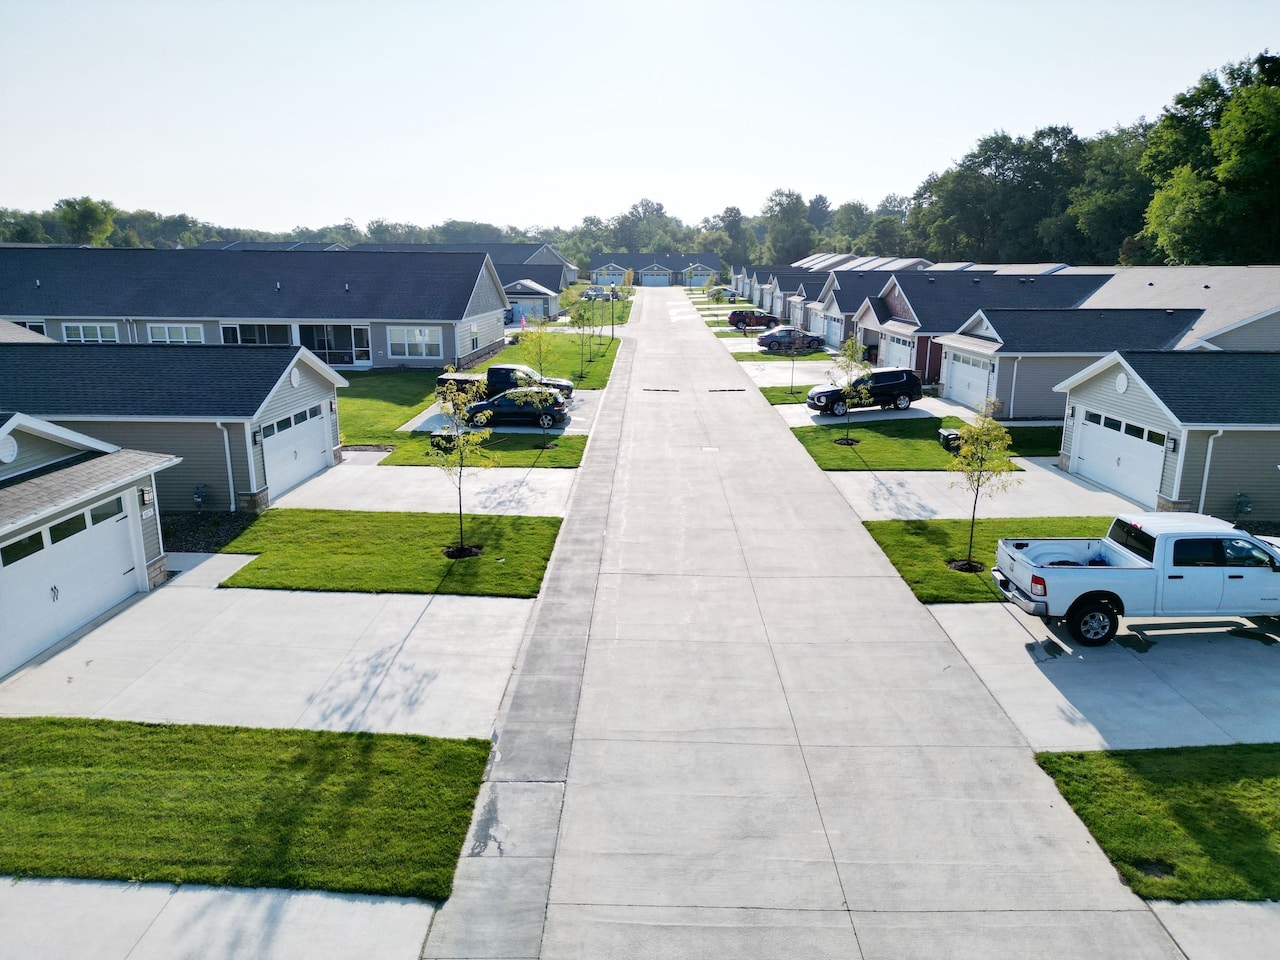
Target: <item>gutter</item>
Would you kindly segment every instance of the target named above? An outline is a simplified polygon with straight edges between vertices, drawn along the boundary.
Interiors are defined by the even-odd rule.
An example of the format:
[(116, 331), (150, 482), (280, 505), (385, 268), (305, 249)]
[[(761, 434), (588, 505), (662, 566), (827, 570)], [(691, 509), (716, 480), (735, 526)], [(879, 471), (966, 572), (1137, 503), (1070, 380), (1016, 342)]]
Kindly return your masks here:
[(237, 499), (234, 481), (229, 433), (223, 421), (216, 421), (215, 425), (222, 432), (226, 462), (228, 486), (230, 503), (229, 512), (237, 512)]
[(1220, 428), (1209, 437), (1202, 477), (1202, 481), (1199, 504), (1197, 512), (1203, 514), (1207, 492), (1207, 487), (1214, 448), (1214, 441), (1224, 433), (1224, 429)]

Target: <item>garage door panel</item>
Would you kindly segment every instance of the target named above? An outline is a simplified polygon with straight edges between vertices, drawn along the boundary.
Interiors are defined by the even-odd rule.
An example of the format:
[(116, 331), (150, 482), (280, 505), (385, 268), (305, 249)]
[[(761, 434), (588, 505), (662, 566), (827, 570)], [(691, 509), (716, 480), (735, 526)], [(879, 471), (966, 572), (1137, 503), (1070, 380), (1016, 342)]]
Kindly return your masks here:
[(1074, 472), (1150, 508), (1155, 505), (1160, 485), (1164, 456), (1163, 447), (1086, 420), (1079, 424), (1077, 436)]
[(263, 439), (263, 454), (267, 484), (271, 497), (278, 497), (331, 464), (331, 456), (327, 418), (322, 414), (299, 423), (289, 417), (290, 425), (281, 431), (279, 424), (272, 435)]
[[(959, 356), (953, 354), (948, 364), (946, 388), (946, 394), (948, 398), (972, 408), (982, 408), (988, 396), (990, 367), (988, 361), (970, 359), (967, 363)], [(989, 365), (983, 367), (983, 362)]]

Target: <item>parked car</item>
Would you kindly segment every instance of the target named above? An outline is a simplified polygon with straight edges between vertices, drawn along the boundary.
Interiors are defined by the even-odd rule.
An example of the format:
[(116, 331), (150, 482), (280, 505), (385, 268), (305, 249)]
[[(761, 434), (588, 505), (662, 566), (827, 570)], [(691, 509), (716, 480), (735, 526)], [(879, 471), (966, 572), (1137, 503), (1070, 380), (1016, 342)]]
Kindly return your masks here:
[(482, 373), (445, 372), (437, 376), (437, 392), (442, 391), (450, 382), (460, 385), (481, 382), (485, 384), (484, 398), (488, 398), (516, 387), (531, 386), (547, 387), (559, 392), (566, 398), (572, 398), (575, 385), (568, 379), (541, 376), (531, 367), (520, 364), (494, 364)]
[[(541, 387), (522, 387), (512, 389), (472, 405), (470, 409), (473, 421), (481, 412), (490, 414), (483, 424), (489, 426), (503, 423), (533, 425), (548, 429), (565, 421), (567, 417), (567, 402), (557, 390)], [(526, 401), (521, 402), (521, 398), (535, 392), (552, 396), (544, 406)]]
[(821, 349), (824, 344), (823, 338), (794, 326), (778, 326), (772, 330), (757, 337), (757, 344), (771, 351), (787, 350), (792, 351), (807, 351)]
[(713, 299), (718, 291), (725, 300), (730, 303), (736, 303), (738, 296), (737, 292), (732, 287), (720, 287), (714, 288), (710, 291), (710, 295)]
[(729, 324), (740, 330), (744, 330), (749, 327), (763, 327), (770, 328), (776, 326), (779, 322), (778, 318), (771, 315), (760, 309), (739, 309), (729, 312), (727, 319)]
[[(913, 401), (922, 397), (921, 382), (913, 370), (898, 367), (874, 368), (854, 382), (855, 389), (866, 388), (865, 403), (857, 404), (857, 393), (853, 396), (855, 406), (878, 406), (882, 409), (895, 408), (901, 410), (907, 410)], [(850, 404), (850, 396), (840, 384), (825, 384), (813, 387), (807, 395), (806, 405), (812, 410), (837, 416), (844, 416)]]

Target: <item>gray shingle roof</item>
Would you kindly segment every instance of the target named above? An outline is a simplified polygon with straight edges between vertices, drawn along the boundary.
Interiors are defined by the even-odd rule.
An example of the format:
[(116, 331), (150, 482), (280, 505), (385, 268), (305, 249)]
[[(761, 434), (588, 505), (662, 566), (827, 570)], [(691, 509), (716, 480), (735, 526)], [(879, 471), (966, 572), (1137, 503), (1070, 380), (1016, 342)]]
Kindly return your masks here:
[(889, 281), (892, 274), (873, 271), (834, 271), (837, 285), (833, 292), (836, 304), (842, 313), (853, 314), (867, 298), (877, 296)]
[(706, 252), (680, 253), (676, 252), (636, 253), (603, 253), (595, 255), (591, 258), (589, 269), (593, 271), (610, 264), (614, 264), (625, 269), (630, 269), (638, 271), (655, 264), (659, 265), (673, 271), (682, 271), (690, 266), (700, 264), (718, 272), (721, 268), (721, 262), (718, 254)]
[(340, 320), (361, 319), (458, 321), (462, 318), (484, 264), (484, 253), (345, 253), (290, 251), (246, 251), (49, 248), (45, 249), (0, 249), (0, 316), (17, 317), (250, 318), (260, 320)]
[(449, 253), (478, 252), (486, 253), (496, 262), (500, 260), (507, 263), (525, 263), (547, 245), (535, 242), (524, 243), (518, 242), (467, 243), (462, 241), (450, 243), (364, 243), (353, 245), (352, 250), (358, 252)]
[(908, 271), (894, 274), (897, 283), (916, 315), (922, 333), (953, 332), (979, 309), (996, 308), (1074, 308), (1108, 279), (1108, 274), (1077, 275), (1073, 276), (1047, 275), (1028, 276), (1020, 275), (974, 274), (963, 272)]
[(1172, 350), (1183, 334), (1200, 316), (1201, 310), (1100, 310), (1081, 308), (1077, 309), (987, 309), (983, 311), (1003, 343), (1000, 353), (1040, 353), (1063, 354), (1095, 353), (1103, 355), (1114, 350)]
[(1185, 351), (1122, 351), (1120, 355), (1184, 425), (1211, 424), (1280, 425), (1280, 394), (1273, 387), (1280, 379), (1280, 352)]
[(250, 419), (303, 348), (296, 346), (219, 346), (26, 344), (0, 344), (0, 409), (18, 410), (47, 419), (78, 416)]
[(509, 284), (524, 279), (530, 280), (552, 291), (559, 292), (563, 289), (564, 269), (560, 264), (495, 263), (494, 266), (504, 287)]
[(67, 466), (0, 488), (0, 530), (16, 525), (65, 506), (70, 506), (98, 491), (106, 491), (113, 487), (126, 483), (178, 462), (180, 458), (170, 455), (124, 449), (111, 453), (78, 458)]

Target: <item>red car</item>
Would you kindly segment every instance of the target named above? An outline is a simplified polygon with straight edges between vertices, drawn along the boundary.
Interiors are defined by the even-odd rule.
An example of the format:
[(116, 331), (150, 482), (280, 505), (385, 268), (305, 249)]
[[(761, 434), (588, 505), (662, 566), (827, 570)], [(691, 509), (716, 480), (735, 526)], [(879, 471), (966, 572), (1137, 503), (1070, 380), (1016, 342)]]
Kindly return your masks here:
[(730, 325), (740, 330), (744, 330), (749, 327), (762, 327), (771, 328), (779, 323), (779, 319), (759, 309), (739, 309), (729, 312), (727, 319)]

